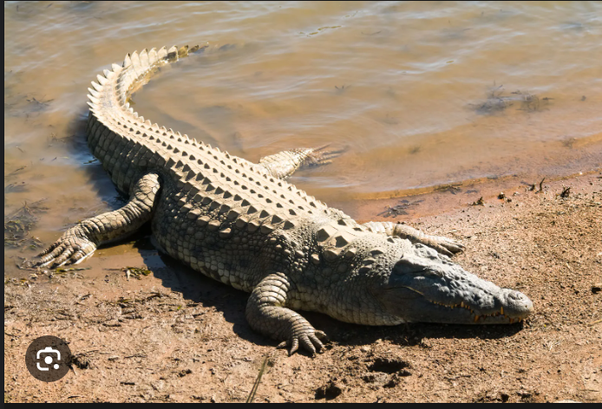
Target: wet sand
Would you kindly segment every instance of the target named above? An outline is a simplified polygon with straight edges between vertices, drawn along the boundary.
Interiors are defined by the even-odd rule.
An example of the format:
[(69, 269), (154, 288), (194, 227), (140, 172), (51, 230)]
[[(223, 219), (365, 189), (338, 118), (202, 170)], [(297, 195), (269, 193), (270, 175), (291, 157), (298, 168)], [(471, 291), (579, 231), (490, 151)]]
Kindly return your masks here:
[[(520, 184), (511, 189), (494, 184), (489, 191), (505, 190), (505, 198), (479, 191), (484, 205), (468, 205), (477, 195), (458, 200), (451, 189), (409, 207), (410, 214), (383, 218), (391, 221), (404, 219), (426, 232), (454, 237), (466, 244), (466, 251), (454, 259), (466, 269), (501, 286), (519, 289), (533, 299), (535, 312), (525, 323), (506, 326), (474, 327), (426, 324), (374, 328), (341, 323), (321, 314), (304, 313), (316, 328), (327, 330), (331, 340), (325, 352), (313, 359), (300, 353), (287, 358), (285, 351), (274, 349), (274, 343), (252, 332), (244, 320), (247, 295), (189, 271), (169, 258), (158, 255), (144, 233), (131, 242), (99, 251), (81, 270), (59, 273), (22, 271), (24, 280), (11, 279), (5, 282), (4, 349), (5, 371), (5, 402), (245, 402), (251, 390), (266, 356), (269, 360), (255, 396), (255, 402), (552, 402), (560, 400), (600, 402), (602, 381), (602, 291), (602, 172), (543, 183), (540, 193), (538, 180), (534, 190)], [(71, 373), (56, 383), (46, 384), (32, 378), (25, 368), (23, 356), (33, 338), (54, 333), (67, 340), (76, 358)], [(446, 212), (426, 215), (423, 204), (451, 199), (461, 202)], [(127, 278), (123, 267), (149, 265), (152, 275)], [(370, 204), (375, 210), (384, 205)]]

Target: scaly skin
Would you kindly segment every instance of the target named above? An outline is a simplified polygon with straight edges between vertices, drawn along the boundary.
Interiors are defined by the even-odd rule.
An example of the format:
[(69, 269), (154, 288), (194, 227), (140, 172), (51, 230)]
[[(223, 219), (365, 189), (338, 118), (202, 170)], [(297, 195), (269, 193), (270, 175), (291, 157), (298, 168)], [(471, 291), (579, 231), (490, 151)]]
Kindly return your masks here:
[(283, 180), (302, 165), (326, 163), (338, 153), (321, 149), (303, 148), (268, 156), (255, 164), (145, 120), (134, 112), (127, 101), (132, 92), (143, 86), (158, 68), (202, 49), (198, 46), (145, 51), (126, 56), (124, 63), (99, 76), (89, 93), (88, 145), (120, 190), (129, 193), (130, 201), (121, 209), (85, 220), (70, 229), (44, 253), (37, 265), (54, 266), (82, 262), (99, 246), (126, 236), (151, 220), (153, 233), (164, 252), (211, 278), (251, 293), (246, 310), (247, 319), (252, 328), (289, 346), (289, 354), (301, 347), (313, 354), (323, 347), (324, 333), (313, 328), (296, 310), (318, 311), (343, 321), (367, 325), (396, 325), (403, 322), (478, 323), (510, 323), (527, 317), (532, 309), (532, 302), (520, 292), (500, 288), (465, 271), (447, 257), (464, 248), (451, 239), (427, 235), (403, 224), (371, 222), (362, 226), (342, 212), (329, 207)]

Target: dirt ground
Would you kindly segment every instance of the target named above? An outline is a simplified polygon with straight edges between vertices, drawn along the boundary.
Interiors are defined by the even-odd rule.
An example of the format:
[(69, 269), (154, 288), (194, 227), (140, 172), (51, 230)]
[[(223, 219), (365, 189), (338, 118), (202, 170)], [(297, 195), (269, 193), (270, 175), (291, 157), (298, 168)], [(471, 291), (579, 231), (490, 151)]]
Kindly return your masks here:
[[(342, 323), (321, 314), (303, 313), (315, 327), (326, 331), (331, 339), (324, 353), (312, 358), (302, 353), (288, 357), (286, 351), (275, 349), (275, 343), (251, 331), (243, 317), (247, 295), (190, 271), (154, 250), (146, 233), (131, 242), (98, 251), (88, 262), (78, 266), (86, 270), (22, 272), (22, 278), (4, 278), (4, 402), (246, 402), (265, 362), (265, 367), (253, 398), (255, 402), (549, 402), (564, 400), (602, 402), (602, 173), (594, 173), (542, 184), (543, 192), (520, 185), (506, 191), (506, 198), (483, 194), (484, 205), (469, 205), (480, 197), (478, 192), (443, 214), (414, 217), (419, 207), (406, 215), (392, 217), (391, 211), (373, 220), (406, 220), (426, 232), (454, 237), (466, 245), (466, 251), (454, 258), (464, 268), (499, 285), (520, 290), (532, 299), (535, 313), (523, 323), (506, 326), (468, 326), (420, 324), (392, 327), (367, 327)], [(32, 378), (25, 366), (25, 351), (32, 340), (42, 335), (55, 335), (67, 341), (74, 356), (71, 372), (55, 383), (45, 383)], [(123, 267), (145, 265), (153, 272), (147, 276), (131, 268), (129, 278)], [(443, 192), (440, 200), (452, 199), (452, 192)], [(572, 189), (561, 198), (564, 186)]]

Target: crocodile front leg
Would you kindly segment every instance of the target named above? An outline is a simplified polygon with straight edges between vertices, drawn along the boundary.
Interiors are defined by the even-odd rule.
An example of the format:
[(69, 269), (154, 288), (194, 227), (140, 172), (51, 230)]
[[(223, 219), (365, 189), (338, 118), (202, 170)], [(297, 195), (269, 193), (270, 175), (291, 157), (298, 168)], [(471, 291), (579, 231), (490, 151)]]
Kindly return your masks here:
[(269, 275), (262, 279), (252, 292), (246, 307), (246, 317), (250, 326), (255, 330), (278, 341), (283, 341), (278, 348), (289, 346), (289, 356), (297, 351), (300, 345), (314, 356), (317, 349), (321, 350), (323, 345), (320, 339), (326, 339), (326, 334), (316, 329), (301, 315), (285, 306), (291, 285), (285, 274), (277, 273)]
[(91, 255), (99, 245), (121, 239), (134, 232), (145, 223), (151, 219), (155, 199), (160, 186), (158, 175), (153, 173), (143, 176), (130, 190), (130, 201), (123, 207), (115, 211), (105, 213), (95, 217), (84, 220), (68, 230), (53, 244), (38, 256), (42, 258), (34, 264), (38, 266), (51, 266), (56, 267), (68, 264), (78, 264)]
[(385, 222), (369, 222), (364, 224), (364, 226), (377, 233), (382, 233), (391, 236), (401, 237), (409, 240), (413, 243), (421, 243), (430, 247), (436, 250), (440, 253), (451, 257), (455, 253), (460, 252), (464, 250), (464, 246), (452, 239), (439, 236), (429, 235), (407, 225), (399, 223)]
[(272, 155), (266, 156), (260, 159), (259, 164), (263, 166), (271, 176), (281, 179), (284, 179), (291, 175), (299, 168), (303, 166), (315, 166), (324, 165), (332, 162), (332, 159), (340, 155), (344, 150), (325, 150), (328, 145), (317, 148), (301, 148), (288, 151), (283, 151)]

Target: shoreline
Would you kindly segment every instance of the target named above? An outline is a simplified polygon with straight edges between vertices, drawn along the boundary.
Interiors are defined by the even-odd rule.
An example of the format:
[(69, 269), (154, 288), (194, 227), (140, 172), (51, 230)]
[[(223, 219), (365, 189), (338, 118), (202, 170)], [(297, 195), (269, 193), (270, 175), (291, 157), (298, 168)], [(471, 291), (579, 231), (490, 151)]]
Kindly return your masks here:
[(573, 174), (552, 176), (543, 175), (519, 176), (514, 175), (498, 178), (484, 178), (457, 183), (446, 184), (420, 189), (412, 189), (398, 196), (333, 203), (332, 207), (338, 208), (345, 207), (359, 223), (370, 221), (386, 221), (398, 218), (406, 221), (446, 214), (475, 205), (482, 199), (484, 204), (499, 204), (503, 202), (510, 203), (514, 201), (518, 203), (532, 193), (540, 193), (547, 190), (555, 190), (573, 186), (571, 190), (581, 189), (588, 176), (602, 175), (602, 168), (597, 168)]

